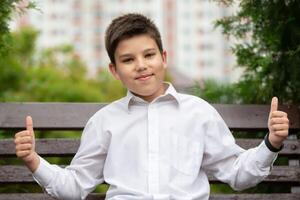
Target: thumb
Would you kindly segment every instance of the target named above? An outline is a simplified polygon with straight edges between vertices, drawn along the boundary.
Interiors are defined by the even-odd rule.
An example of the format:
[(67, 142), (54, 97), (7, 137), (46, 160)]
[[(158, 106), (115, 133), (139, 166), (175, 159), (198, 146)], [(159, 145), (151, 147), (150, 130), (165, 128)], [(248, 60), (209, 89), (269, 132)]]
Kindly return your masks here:
[(33, 133), (33, 121), (31, 116), (27, 116), (26, 119), (26, 130), (30, 132), (32, 135)]
[(278, 98), (277, 97), (273, 97), (271, 103), (270, 114), (273, 112), (278, 110)]

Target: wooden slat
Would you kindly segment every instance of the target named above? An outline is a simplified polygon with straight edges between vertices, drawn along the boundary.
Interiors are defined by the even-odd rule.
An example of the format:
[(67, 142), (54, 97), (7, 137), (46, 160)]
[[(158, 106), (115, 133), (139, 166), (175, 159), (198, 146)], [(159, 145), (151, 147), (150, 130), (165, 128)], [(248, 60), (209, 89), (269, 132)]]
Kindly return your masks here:
[[(265, 178), (263, 182), (268, 183), (276, 183), (283, 182), (288, 183), (299, 184), (300, 176), (300, 170), (299, 166), (274, 166), (272, 170), (270, 175)], [(208, 175), (209, 181), (212, 183), (219, 183), (219, 180), (218, 180), (210, 175)]]
[[(51, 139), (49, 138), (45, 139), (36, 139), (36, 152), (42, 156), (60, 156), (58, 157), (65, 156), (74, 156), (78, 149), (80, 141), (79, 139)], [(3, 157), (14, 157), (15, 155), (15, 145), (13, 139), (2, 139), (4, 140), (0, 140), (0, 156)]]
[(83, 128), (87, 121), (93, 114), (106, 105), (107, 104), (101, 103), (0, 103), (0, 129), (24, 129), (25, 125), (25, 117), (28, 115), (32, 116), (34, 121), (34, 128), (37, 130), (79, 130)]
[[(47, 129), (66, 130), (64, 129), (77, 130), (82, 129), (89, 118), (98, 110), (107, 104), (87, 103), (0, 103), (0, 129), (24, 129), (25, 117), (29, 115), (33, 116), (35, 129), (39, 130)], [(218, 111), (224, 119), (228, 126), (233, 130), (267, 130), (267, 122), (269, 110), (269, 105), (230, 105), (212, 104)], [(296, 106), (280, 106), (280, 109), (286, 111), (290, 118), (290, 126), (291, 130), (300, 129), (300, 124), (299, 111)]]
[[(76, 153), (80, 143), (79, 139), (36, 139), (36, 149), (39, 154), (43, 156), (72, 156)], [(279, 155), (290, 156), (300, 156), (300, 140), (286, 140), (284, 143), (284, 148), (280, 151)], [(5, 139), (0, 141), (0, 157), (15, 157), (15, 147), (13, 139)], [(237, 144), (246, 149), (248, 149), (259, 145), (262, 140), (260, 139), (237, 139)]]
[[(213, 105), (223, 118), (228, 126), (232, 130), (267, 130), (267, 123), (270, 107), (269, 105), (240, 105), (218, 104), (213, 104)], [(287, 112), (290, 122), (290, 130), (300, 130), (300, 122), (299, 111), (296, 106), (279, 106), (279, 110)]]
[[(286, 156), (300, 156), (300, 140), (285, 140), (283, 149), (279, 152), (279, 155)], [(262, 139), (236, 139), (236, 143), (243, 148), (246, 149), (252, 148), (258, 146), (262, 141)]]
[[(282, 193), (274, 193), (272, 194), (211, 194), (209, 200), (299, 200), (300, 198), (300, 194)], [(0, 194), (0, 200), (54, 200), (54, 198), (51, 198), (49, 195), (45, 194), (32, 193), (24, 194), (20, 194), (14, 193), (12, 194)], [(104, 200), (105, 198), (105, 194), (90, 194), (87, 199), (88, 200)]]
[[(25, 166), (6, 165), (2, 165), (1, 167), (0, 165), (0, 183), (34, 183), (34, 181), (30, 172)], [(299, 183), (300, 177), (300, 168), (297, 166), (274, 166), (274, 167), (271, 173), (264, 181), (265, 182), (273, 183), (274, 182), (298, 183)], [(209, 175), (209, 179), (211, 183), (217, 183), (220, 181), (210, 176)]]

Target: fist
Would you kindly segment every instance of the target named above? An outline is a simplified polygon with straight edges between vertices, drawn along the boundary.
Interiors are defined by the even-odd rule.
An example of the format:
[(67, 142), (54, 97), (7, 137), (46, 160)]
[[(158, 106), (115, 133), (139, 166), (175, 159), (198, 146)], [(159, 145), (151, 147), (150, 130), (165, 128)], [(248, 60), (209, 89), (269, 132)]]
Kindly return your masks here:
[(288, 136), (289, 124), (289, 119), (288, 121), (287, 113), (278, 110), (278, 101), (277, 97), (273, 97), (272, 100), (271, 105), (268, 122), (269, 136), (269, 140), (273, 147), (277, 148), (278, 149), (282, 146), (283, 142), (287, 137)]
[(37, 155), (35, 151), (35, 138), (33, 128), (33, 122), (31, 117), (27, 115), (26, 120), (26, 129), (27, 130), (21, 131), (15, 134), (15, 138), (14, 140), (16, 152), (17, 157), (21, 158), (25, 163), (29, 163), (33, 161)]

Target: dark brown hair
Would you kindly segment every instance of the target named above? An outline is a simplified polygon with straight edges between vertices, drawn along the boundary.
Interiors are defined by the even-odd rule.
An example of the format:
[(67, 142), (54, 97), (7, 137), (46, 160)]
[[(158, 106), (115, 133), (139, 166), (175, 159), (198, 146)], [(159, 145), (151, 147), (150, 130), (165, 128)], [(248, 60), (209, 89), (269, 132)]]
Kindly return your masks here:
[(150, 19), (143, 15), (134, 13), (129, 13), (131, 14), (126, 14), (113, 19), (111, 23), (108, 27), (106, 31), (105, 38), (105, 44), (106, 50), (110, 59), (111, 63), (115, 64), (115, 60), (114, 55), (116, 48), (120, 41), (137, 35), (146, 34), (150, 36), (150, 37), (154, 39), (161, 53), (163, 52), (163, 48), (160, 34), (155, 24)]

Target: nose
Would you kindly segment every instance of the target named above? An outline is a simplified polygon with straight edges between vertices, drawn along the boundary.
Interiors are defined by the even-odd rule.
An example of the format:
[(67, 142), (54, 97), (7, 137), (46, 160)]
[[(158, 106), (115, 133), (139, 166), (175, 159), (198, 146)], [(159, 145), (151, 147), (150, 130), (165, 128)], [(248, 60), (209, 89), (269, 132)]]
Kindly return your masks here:
[(147, 65), (144, 59), (143, 58), (139, 58), (138, 60), (137, 58), (136, 69), (138, 71), (143, 71), (147, 69)]

